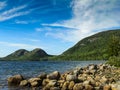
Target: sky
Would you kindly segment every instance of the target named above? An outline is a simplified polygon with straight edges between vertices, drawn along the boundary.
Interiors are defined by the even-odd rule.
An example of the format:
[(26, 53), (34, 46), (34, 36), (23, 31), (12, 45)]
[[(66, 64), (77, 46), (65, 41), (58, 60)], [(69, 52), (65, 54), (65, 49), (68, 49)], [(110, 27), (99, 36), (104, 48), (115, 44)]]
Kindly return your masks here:
[(56, 55), (58, 55), (62, 53), (66, 50), (74, 45), (79, 41), (84, 38), (99, 32), (107, 30), (115, 29), (119, 29), (120, 27), (120, 0), (0, 0), (0, 57), (3, 57), (19, 49), (23, 49), (32, 50), (36, 48), (40, 48), (44, 50), (49, 54)]

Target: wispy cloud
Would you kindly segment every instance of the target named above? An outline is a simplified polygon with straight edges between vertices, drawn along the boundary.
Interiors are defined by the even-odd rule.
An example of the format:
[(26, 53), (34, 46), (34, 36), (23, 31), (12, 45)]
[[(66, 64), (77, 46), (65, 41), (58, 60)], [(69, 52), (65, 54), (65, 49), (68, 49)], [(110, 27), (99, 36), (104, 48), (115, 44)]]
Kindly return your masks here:
[(60, 31), (56, 33), (51, 33), (51, 32), (47, 34), (55, 37), (60, 38), (67, 41), (76, 42), (85, 37), (89, 35), (91, 35), (99, 31), (100, 30), (104, 30), (108, 28), (116, 27), (120, 25), (120, 17), (119, 19), (120, 13), (120, 6), (118, 0), (73, 0), (73, 2), (71, 4), (73, 13), (73, 17), (69, 20), (65, 20), (65, 21), (58, 22), (51, 24), (44, 24), (44, 26), (60, 26), (70, 28), (74, 28), (73, 30), (69, 30), (65, 32), (61, 31)]
[(40, 42), (40, 40), (38, 39), (26, 38), (24, 38), (25, 40), (33, 42)]
[(18, 43), (4, 42), (1, 42), (0, 40), (0, 44), (3, 45), (10, 47), (14, 47), (22, 49), (30, 49), (39, 48), (43, 48), (45, 47), (32, 45), (28, 44)]
[(25, 11), (20, 11), (27, 7), (27, 5), (21, 5), (23, 6), (19, 6), (6, 11), (5, 11), (0, 14), (0, 21), (3, 21), (8, 20), (12, 18), (14, 18), (20, 16), (25, 15), (31, 12), (31, 10)]
[(54, 29), (46, 26), (43, 27), (39, 28), (35, 28), (35, 31), (39, 32), (46, 31), (52, 31)]
[(18, 24), (28, 24), (29, 22), (28, 21), (24, 21), (16, 20), (15, 23)]
[(5, 1), (3, 2), (0, 1), (0, 10), (1, 10), (7, 5)]

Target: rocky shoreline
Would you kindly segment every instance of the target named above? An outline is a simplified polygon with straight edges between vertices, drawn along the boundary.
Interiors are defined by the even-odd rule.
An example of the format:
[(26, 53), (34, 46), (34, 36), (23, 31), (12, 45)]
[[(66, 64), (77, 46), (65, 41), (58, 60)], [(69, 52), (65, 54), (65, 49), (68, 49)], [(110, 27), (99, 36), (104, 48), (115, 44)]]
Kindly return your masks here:
[[(26, 79), (21, 75), (15, 75), (7, 79), (8, 85), (10, 87), (18, 87), (22, 90), (120, 90), (120, 68), (119, 68), (105, 64), (100, 64), (98, 65), (92, 64), (82, 68), (77, 68), (73, 70), (65, 72), (66, 73), (61, 74), (57, 71), (55, 71), (49, 74), (44, 73), (37, 76), (38, 77), (34, 77), (27, 79)], [(28, 88), (30, 89), (27, 89)]]

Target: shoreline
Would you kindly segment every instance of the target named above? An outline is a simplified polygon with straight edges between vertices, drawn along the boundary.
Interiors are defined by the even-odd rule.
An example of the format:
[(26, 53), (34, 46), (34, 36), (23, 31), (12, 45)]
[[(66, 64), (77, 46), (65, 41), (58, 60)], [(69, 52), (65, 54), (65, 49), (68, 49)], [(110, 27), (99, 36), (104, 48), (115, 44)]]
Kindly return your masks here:
[(93, 64), (89, 64), (88, 66), (80, 68), (80, 67), (76, 69), (69, 71), (64, 72), (66, 73), (61, 74), (57, 71), (55, 71), (49, 74), (44, 73), (39, 75), (36, 77), (32, 77), (28, 79), (26, 79), (21, 75), (16, 75), (8, 78), (8, 85), (11, 89), (12, 86), (22, 88), (31, 88), (33, 90), (120, 90), (120, 68), (115, 67), (107, 64), (98, 64), (100, 65)]

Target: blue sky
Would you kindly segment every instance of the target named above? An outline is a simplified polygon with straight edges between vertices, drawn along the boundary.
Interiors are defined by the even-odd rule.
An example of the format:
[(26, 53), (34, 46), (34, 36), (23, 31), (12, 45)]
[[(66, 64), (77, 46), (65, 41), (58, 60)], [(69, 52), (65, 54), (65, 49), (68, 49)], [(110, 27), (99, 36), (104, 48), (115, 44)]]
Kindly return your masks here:
[(16, 50), (23, 48), (28, 50), (32, 50), (35, 48), (41, 48), (45, 50), (48, 54), (52, 54), (56, 55), (60, 54), (66, 50), (71, 47), (80, 40), (85, 37), (89, 36), (98, 32), (111, 29), (120, 28), (120, 0), (11, 0), (0, 0), (0, 57), (2, 57), (7, 55)]

